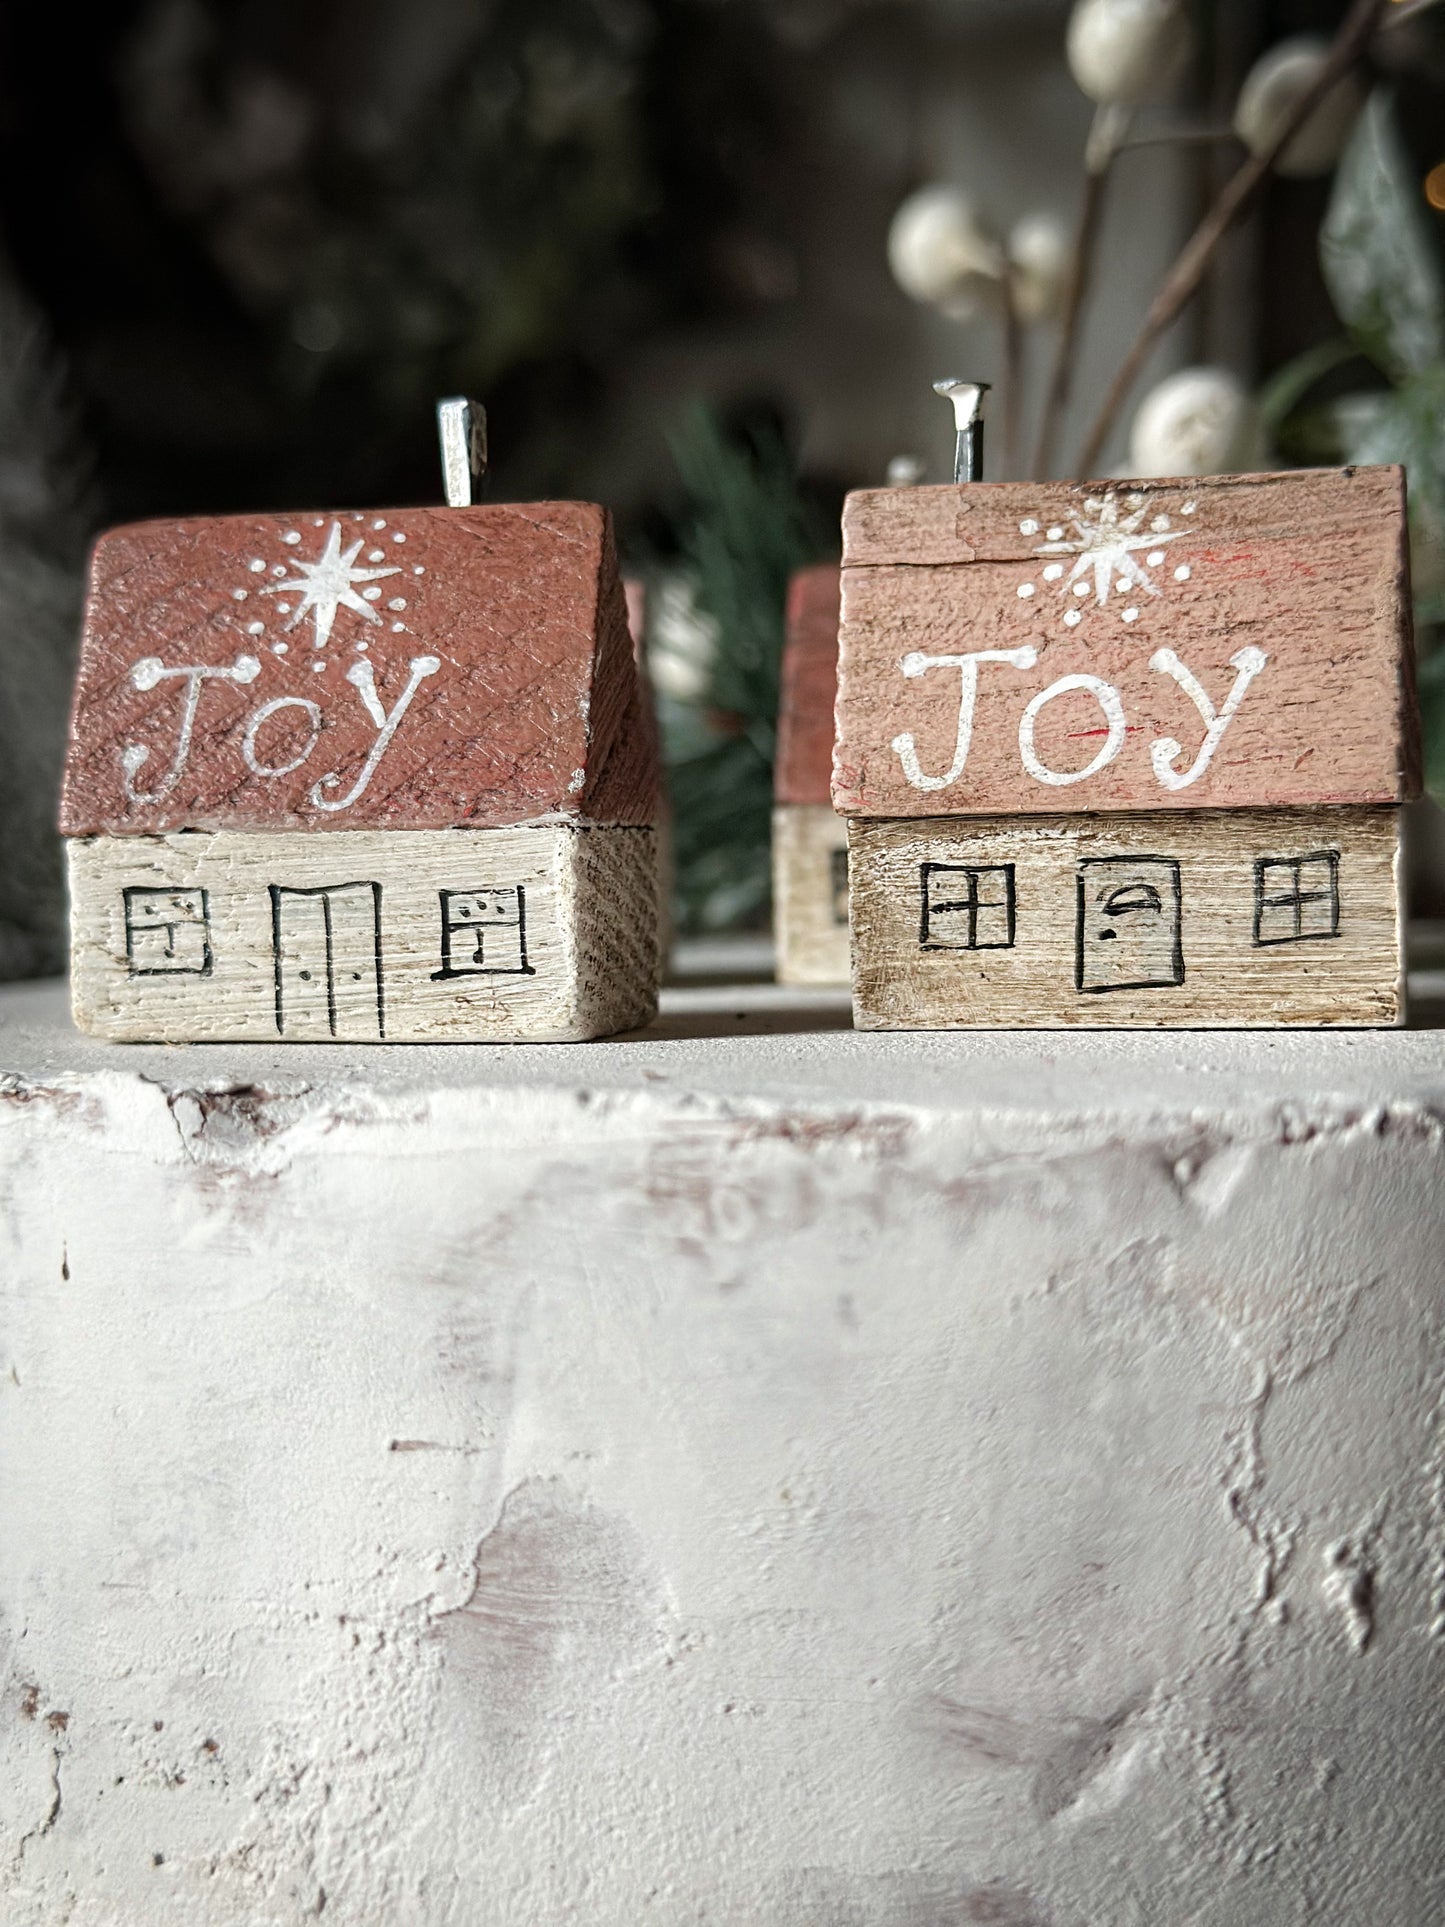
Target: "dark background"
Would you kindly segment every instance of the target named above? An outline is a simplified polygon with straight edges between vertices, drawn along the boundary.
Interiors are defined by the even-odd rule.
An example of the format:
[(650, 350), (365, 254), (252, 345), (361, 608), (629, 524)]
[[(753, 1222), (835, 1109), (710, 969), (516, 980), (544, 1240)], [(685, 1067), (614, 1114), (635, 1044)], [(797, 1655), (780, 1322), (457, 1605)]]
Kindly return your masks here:
[[(1061, 48), (1065, 6), (982, 0), (495, 0), (119, 0), (85, 10), (56, 1), (0, 10), (0, 231), (19, 286), (42, 311), (67, 368), (105, 519), (259, 506), (408, 502), (436, 496), (431, 400), (460, 389), (483, 395), (490, 409), (497, 495), (608, 493), (607, 440), (620, 450), (610, 496), (632, 528), (671, 487), (662, 431), (636, 373), (660, 347), (736, 337), (737, 371), (715, 354), (700, 372), (718, 402), (770, 404), (795, 423), (802, 410), (783, 357), (771, 392), (747, 345), (770, 330), (827, 330), (828, 313), (808, 288), (808, 222), (837, 132), (825, 126), (828, 88), (853, 55), (876, 60), (879, 116), (899, 113), (898, 89), (951, 62), (1007, 64)], [(1238, 314), (1239, 274), (1223, 294), (1241, 373), (1261, 375), (1333, 327), (1315, 263), (1315, 235), (1328, 184), (1275, 182), (1241, 243), (1254, 312)], [(1334, 0), (1225, 4), (1200, 9), (1207, 45), (1200, 91), (1228, 101), (1252, 55), (1287, 31), (1332, 27), (1344, 9)], [(910, 182), (906, 157), (865, 203), (840, 210), (855, 235), (857, 280), (903, 332), (909, 304), (887, 282), (882, 253), (887, 216)], [(1439, 77), (1412, 65), (1397, 77), (1423, 169), (1439, 131)], [(1203, 157), (1182, 195), (1184, 217), (1229, 155)], [(1208, 346), (1208, 301), (1180, 332), (1186, 352)], [(835, 472), (838, 486), (876, 477)]]

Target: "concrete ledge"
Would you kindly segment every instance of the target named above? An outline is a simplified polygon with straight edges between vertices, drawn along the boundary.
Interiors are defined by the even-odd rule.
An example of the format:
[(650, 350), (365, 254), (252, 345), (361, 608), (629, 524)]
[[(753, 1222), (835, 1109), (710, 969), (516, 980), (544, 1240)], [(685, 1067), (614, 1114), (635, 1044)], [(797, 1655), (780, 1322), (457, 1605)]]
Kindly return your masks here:
[(687, 1927), (1291, 1925), (1325, 1906), (1332, 1927), (1432, 1927), (1445, 1909), (1439, 1758), (1445, 1739), (1445, 1037), (1438, 1033), (853, 1035), (843, 998), (692, 984), (642, 1036), (589, 1046), (107, 1048), (74, 1035), (56, 985), (0, 992), (0, 1484), (0, 1622), (10, 1663), (0, 1706), (0, 1894), (16, 1927), (296, 1927), (319, 1916), (347, 1927)]

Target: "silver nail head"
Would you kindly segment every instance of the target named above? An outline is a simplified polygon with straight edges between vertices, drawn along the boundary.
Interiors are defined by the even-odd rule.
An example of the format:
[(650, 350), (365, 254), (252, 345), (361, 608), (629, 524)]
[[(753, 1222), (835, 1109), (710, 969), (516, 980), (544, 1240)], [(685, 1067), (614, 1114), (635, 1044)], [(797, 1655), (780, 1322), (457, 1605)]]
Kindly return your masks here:
[(981, 420), (984, 398), (989, 391), (990, 384), (951, 378), (933, 382), (934, 391), (951, 402), (954, 412), (956, 430), (961, 431)]
[(951, 403), (954, 412), (955, 430), (954, 482), (960, 483), (980, 481), (983, 475), (984, 401), (991, 384), (954, 378), (947, 378), (933, 383), (934, 391)]
[(466, 397), (450, 397), (437, 402), (437, 417), (445, 499), (449, 507), (471, 507), (479, 498), (481, 481), (487, 466), (486, 411), (479, 402)]

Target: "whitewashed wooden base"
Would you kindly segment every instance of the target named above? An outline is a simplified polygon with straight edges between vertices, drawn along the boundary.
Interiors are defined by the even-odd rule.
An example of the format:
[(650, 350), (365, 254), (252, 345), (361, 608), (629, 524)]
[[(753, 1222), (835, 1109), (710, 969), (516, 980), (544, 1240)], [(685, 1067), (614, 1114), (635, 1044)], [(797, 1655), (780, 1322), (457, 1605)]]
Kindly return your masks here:
[(1312, 809), (904, 821), (855, 820), (849, 825), (854, 1015), (858, 1028), (1384, 1026), (1403, 1021), (1398, 810)]
[(582, 1040), (641, 1025), (655, 1013), (658, 981), (656, 845), (650, 828), (548, 825), (480, 830), (297, 833), (185, 832), (165, 836), (71, 838), (72, 998), (78, 1027), (113, 1040), (471, 1041)]
[(850, 980), (846, 822), (825, 805), (779, 804), (772, 813), (772, 853), (776, 978), (780, 983), (796, 985), (845, 984)]

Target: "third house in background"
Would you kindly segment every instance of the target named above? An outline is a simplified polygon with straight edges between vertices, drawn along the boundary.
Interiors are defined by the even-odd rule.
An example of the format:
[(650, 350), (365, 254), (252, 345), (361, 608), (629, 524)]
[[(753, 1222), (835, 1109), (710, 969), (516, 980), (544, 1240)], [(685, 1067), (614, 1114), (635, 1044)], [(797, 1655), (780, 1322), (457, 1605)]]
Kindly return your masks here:
[(863, 1027), (1390, 1024), (1402, 1019), (1397, 806), (1419, 788), (1401, 470), (1384, 467), (1146, 483), (1012, 484), (858, 492), (846, 504), (834, 803), (849, 819), (855, 1020)]
[(834, 811), (830, 797), (840, 597), (838, 564), (829, 562), (796, 572), (790, 586), (781, 678), (773, 824), (773, 882), (777, 980), (786, 984), (847, 984), (849, 977), (847, 824)]

